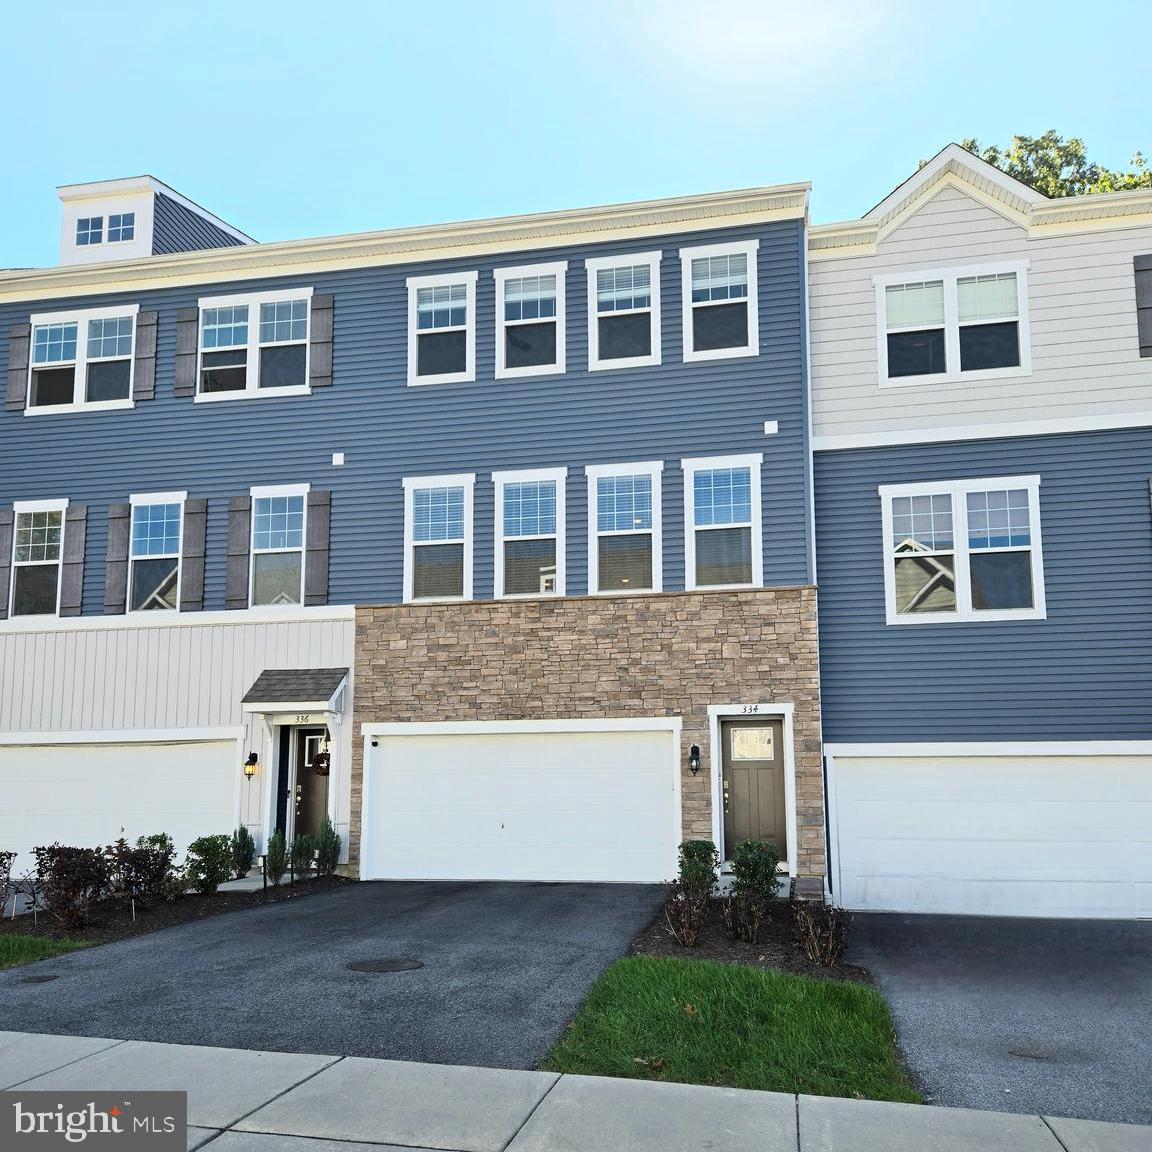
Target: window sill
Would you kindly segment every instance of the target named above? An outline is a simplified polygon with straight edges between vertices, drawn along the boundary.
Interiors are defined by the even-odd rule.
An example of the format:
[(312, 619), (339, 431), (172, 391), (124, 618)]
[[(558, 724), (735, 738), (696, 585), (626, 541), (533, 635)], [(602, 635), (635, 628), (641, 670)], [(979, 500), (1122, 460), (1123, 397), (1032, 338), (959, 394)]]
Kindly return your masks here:
[(444, 384), (475, 383), (475, 373), (465, 372), (422, 377), (409, 377), (407, 381), (407, 387), (421, 387)]
[(63, 405), (48, 405), (25, 408), (24, 416), (45, 416), (57, 414), (73, 414), (86, 412), (115, 411), (129, 410), (135, 408), (135, 401), (130, 399), (96, 402), (75, 403)]
[(1005, 368), (978, 370), (959, 373), (943, 373), (879, 379), (880, 388), (900, 388), (924, 385), (961, 384), (973, 381), (1029, 378), (1032, 374), (1031, 369), (1019, 366)]
[(685, 350), (683, 354), (683, 361), (687, 363), (748, 357), (754, 357), (759, 354), (758, 350), (749, 346), (744, 346), (737, 348), (728, 348), (703, 351)]
[(211, 403), (259, 399), (270, 399), (311, 395), (311, 387), (306, 385), (277, 388), (253, 389), (238, 390), (232, 392), (198, 393), (194, 398), (194, 403)]
[(895, 614), (889, 612), (886, 617), (886, 625), (893, 626), (951, 625), (956, 624), (1009, 622), (1046, 620), (1046, 609), (1042, 608), (996, 611), (979, 611), (962, 615), (957, 613), (927, 613), (919, 615)]
[(588, 361), (588, 371), (604, 371), (621, 370), (642, 367), (653, 367), (661, 365), (661, 358), (657, 354), (648, 356), (604, 360)]
[(403, 601), (404, 605), (424, 606), (422, 605), (455, 604), (470, 603), (474, 599), (470, 596), (457, 596), (455, 597), (434, 597), (410, 598)]
[(619, 589), (613, 589), (590, 591), (588, 595), (596, 597), (620, 597), (657, 595), (663, 591), (659, 588), (649, 587), (645, 588)]
[(566, 592), (558, 590), (553, 592), (541, 593), (509, 594), (505, 593), (492, 597), (496, 601), (503, 602), (508, 601), (515, 602), (551, 600), (565, 598)]
[(513, 380), (560, 375), (565, 374), (566, 368), (564, 364), (554, 364), (552, 365), (535, 365), (523, 368), (497, 368), (494, 375), (495, 380)]
[(754, 583), (748, 583), (721, 585), (696, 585), (685, 587), (685, 592), (712, 591), (733, 591), (756, 590), (763, 589), (763, 584)]

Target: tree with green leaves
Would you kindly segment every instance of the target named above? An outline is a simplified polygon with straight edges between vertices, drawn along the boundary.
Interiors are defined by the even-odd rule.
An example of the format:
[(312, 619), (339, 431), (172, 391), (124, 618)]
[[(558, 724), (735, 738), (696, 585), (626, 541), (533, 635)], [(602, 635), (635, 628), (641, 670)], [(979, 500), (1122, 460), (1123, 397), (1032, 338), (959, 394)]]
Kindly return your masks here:
[(1037, 137), (1015, 135), (1009, 147), (983, 146), (974, 138), (962, 140), (961, 146), (1009, 175), (1048, 197), (1055, 198), (1152, 187), (1152, 170), (1140, 152), (1133, 154), (1129, 170), (1112, 170), (1088, 160), (1084, 141), (1078, 138), (1064, 139), (1052, 129)]

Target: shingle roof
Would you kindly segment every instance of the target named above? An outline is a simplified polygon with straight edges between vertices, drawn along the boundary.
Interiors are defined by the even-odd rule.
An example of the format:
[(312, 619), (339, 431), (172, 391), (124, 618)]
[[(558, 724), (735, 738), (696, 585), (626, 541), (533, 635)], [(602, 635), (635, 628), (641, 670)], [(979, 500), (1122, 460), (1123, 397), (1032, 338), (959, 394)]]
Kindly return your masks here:
[(348, 674), (348, 668), (322, 668), (318, 669), (269, 669), (262, 672), (244, 697), (242, 703), (254, 704), (327, 701), (334, 695)]

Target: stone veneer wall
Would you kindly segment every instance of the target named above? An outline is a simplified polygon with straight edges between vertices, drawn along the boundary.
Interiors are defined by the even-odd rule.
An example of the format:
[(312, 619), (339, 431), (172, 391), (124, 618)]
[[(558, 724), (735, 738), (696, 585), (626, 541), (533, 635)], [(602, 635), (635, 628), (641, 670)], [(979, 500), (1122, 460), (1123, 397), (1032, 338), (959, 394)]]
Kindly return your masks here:
[[(362, 804), (363, 752), (360, 725), (381, 722), (683, 716), (682, 780), (684, 837), (712, 837), (708, 709), (712, 704), (793, 703), (800, 877), (822, 877), (826, 869), (815, 588), (806, 587), (725, 592), (672, 593), (643, 596), (361, 607), (356, 614), (350, 862), (358, 863)], [(687, 752), (694, 743), (702, 749), (702, 771), (694, 778), (687, 769)]]

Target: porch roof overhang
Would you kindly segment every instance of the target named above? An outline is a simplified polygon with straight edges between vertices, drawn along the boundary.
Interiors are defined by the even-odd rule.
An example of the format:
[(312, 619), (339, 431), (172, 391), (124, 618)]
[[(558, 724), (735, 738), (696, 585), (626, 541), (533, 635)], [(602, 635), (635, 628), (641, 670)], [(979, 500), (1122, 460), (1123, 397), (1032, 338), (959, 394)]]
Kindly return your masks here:
[(246, 713), (270, 714), (281, 713), (338, 713), (343, 711), (343, 695), (349, 672), (349, 668), (321, 668), (317, 669), (267, 669), (260, 674), (242, 700), (242, 710)]

